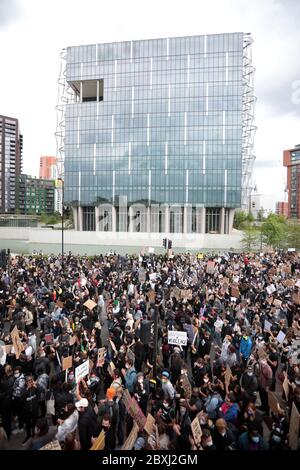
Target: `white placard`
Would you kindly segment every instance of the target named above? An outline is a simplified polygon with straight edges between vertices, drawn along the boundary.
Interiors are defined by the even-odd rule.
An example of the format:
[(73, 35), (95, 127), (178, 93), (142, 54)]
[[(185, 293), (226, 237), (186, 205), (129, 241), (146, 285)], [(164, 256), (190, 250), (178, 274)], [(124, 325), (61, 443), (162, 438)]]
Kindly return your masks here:
[(283, 343), (284, 340), (286, 336), (282, 331), (280, 331), (276, 339), (279, 343)]
[(271, 285), (266, 288), (266, 289), (268, 293), (268, 295), (270, 295), (276, 291), (276, 289), (274, 285), (272, 283)]
[(231, 302), (236, 302), (237, 298), (236, 300), (236, 297), (231, 297), (230, 300), (231, 298)]
[(271, 327), (272, 327), (272, 323), (267, 320), (265, 320), (264, 323), (264, 330), (266, 331), (270, 331)]
[(83, 363), (75, 368), (75, 378), (77, 384), (83, 377), (84, 377), (89, 374), (89, 360), (88, 360)]
[(150, 281), (156, 281), (157, 275), (157, 273), (151, 273), (153, 274), (149, 274)]
[(149, 247), (148, 251), (150, 255), (151, 254), (154, 254), (155, 250), (153, 247)]
[(174, 331), (168, 331), (168, 344), (170, 344), (180, 346), (186, 346), (187, 344), (187, 334), (186, 332)]
[(300, 289), (300, 279), (298, 279), (295, 285), (297, 287)]

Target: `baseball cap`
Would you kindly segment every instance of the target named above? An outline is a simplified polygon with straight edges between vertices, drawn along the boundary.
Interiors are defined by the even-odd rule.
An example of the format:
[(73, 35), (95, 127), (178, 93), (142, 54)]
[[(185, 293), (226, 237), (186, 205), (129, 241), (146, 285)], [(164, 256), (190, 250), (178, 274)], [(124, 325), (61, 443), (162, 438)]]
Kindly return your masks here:
[(169, 378), (170, 375), (169, 372), (165, 371), (163, 373), (162, 371), (162, 376), (165, 377)]

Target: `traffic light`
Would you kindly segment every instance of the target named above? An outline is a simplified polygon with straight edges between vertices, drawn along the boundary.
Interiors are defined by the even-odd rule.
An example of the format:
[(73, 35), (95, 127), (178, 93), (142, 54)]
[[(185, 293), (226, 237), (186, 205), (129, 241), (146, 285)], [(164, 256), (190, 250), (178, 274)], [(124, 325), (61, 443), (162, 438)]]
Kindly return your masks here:
[(164, 238), (163, 241), (163, 246), (166, 250), (167, 246), (167, 238)]
[(170, 240), (168, 240), (168, 249), (172, 249), (172, 241)]

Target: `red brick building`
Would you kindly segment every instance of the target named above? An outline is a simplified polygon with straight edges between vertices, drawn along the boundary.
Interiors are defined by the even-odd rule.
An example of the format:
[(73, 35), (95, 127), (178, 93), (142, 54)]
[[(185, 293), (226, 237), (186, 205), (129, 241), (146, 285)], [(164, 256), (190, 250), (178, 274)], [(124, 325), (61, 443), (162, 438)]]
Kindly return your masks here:
[(276, 205), (276, 214), (281, 215), (282, 215), (287, 218), (288, 218), (289, 211), (289, 207), (288, 202), (277, 202)]
[(56, 179), (57, 177), (57, 173), (56, 169), (57, 161), (56, 157), (52, 156), (44, 156), (40, 157), (40, 167), (39, 178), (42, 179)]

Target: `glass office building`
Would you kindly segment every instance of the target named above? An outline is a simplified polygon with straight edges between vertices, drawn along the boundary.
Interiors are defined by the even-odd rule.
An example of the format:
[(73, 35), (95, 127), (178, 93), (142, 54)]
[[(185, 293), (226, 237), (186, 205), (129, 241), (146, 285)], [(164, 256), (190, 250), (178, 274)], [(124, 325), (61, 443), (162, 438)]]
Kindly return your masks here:
[(82, 230), (155, 232), (172, 233), (231, 233), (234, 209), (242, 206), (247, 193), (253, 160), (253, 68), (251, 64), (251, 36), (243, 33), (224, 34), (147, 40), (69, 47), (63, 53), (66, 63), (65, 71), (63, 116), (65, 128), (63, 146), (64, 158), (65, 202), (73, 207), (75, 229)]

